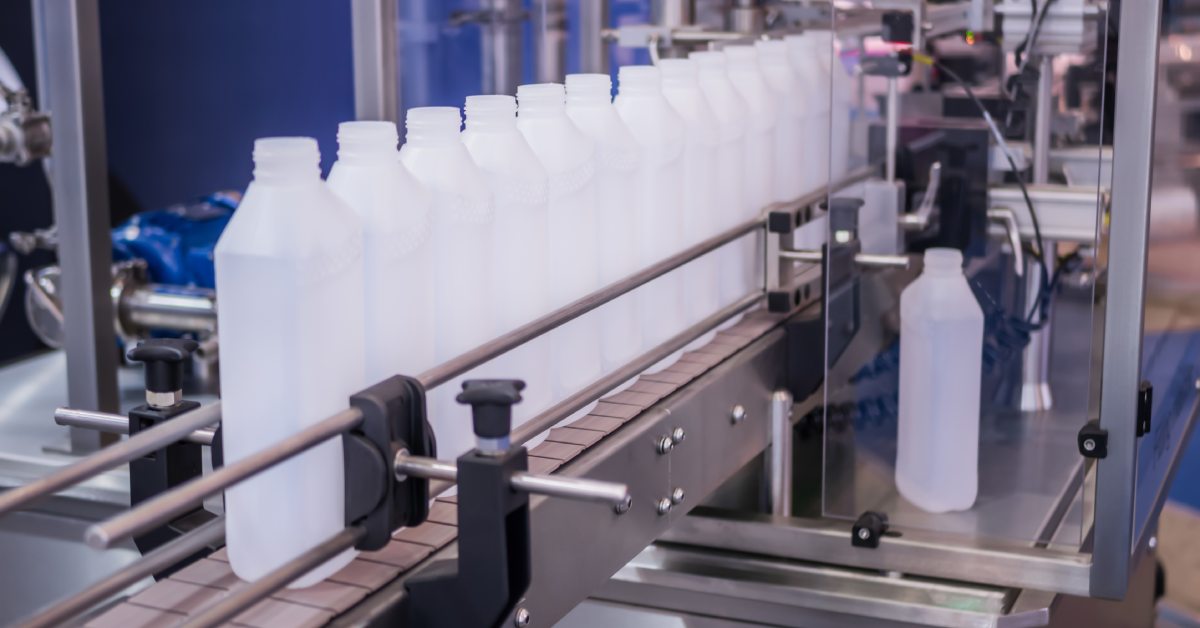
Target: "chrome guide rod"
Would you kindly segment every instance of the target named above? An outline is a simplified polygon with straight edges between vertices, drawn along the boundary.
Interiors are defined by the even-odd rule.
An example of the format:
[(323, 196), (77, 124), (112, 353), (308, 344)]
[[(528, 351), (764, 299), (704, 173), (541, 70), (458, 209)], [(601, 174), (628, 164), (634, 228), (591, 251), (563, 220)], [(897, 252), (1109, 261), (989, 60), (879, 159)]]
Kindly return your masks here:
[(690, 247), (624, 279), (620, 280), (501, 336), (426, 371), (417, 377), (427, 390), (442, 384), (506, 352), (546, 333), (631, 291), (761, 227), (763, 223), (761, 217), (748, 221)]
[[(910, 264), (909, 256), (903, 255), (873, 254), (859, 253), (854, 256), (854, 261), (861, 266), (870, 267), (907, 269)], [(824, 255), (822, 251), (812, 250), (796, 250), (788, 251), (779, 251), (779, 258), (806, 263), (819, 264), (823, 262)]]
[(792, 477), (794, 449), (793, 444), (793, 425), (791, 420), (793, 408), (793, 397), (787, 389), (781, 389), (773, 392), (770, 409), (770, 419), (771, 441), (768, 460), (768, 472), (771, 514), (779, 516), (792, 516)]
[(348, 527), (257, 580), (242, 587), (233, 590), (230, 594), (203, 610), (200, 614), (183, 624), (186, 628), (207, 628), (221, 625), (322, 564), (354, 546), (365, 535), (365, 529), (358, 527)]
[(106, 549), (124, 539), (138, 535), (163, 524), (197, 506), (204, 500), (268, 468), (356, 427), (362, 420), (361, 410), (349, 407), (271, 446), (155, 497), (108, 520), (89, 526), (84, 537), (88, 545), (96, 549)]
[[(512, 475), (510, 482), (513, 490), (533, 494), (606, 504), (616, 508), (627, 509), (631, 499), (628, 488), (625, 484), (580, 478), (517, 472)], [(454, 463), (423, 457), (408, 455), (407, 451), (399, 451), (394, 459), (393, 464), (396, 479), (402, 481), (409, 476), (453, 482), (457, 480), (457, 468)]]
[(888, 183), (895, 182), (896, 166), (896, 154), (898, 146), (899, 104), (898, 79), (890, 76), (887, 81), (886, 122), (886, 156), (885, 176)]
[(554, 405), (512, 431), (512, 445), (521, 445), (583, 407), (697, 339), (725, 321), (759, 303), (763, 297), (763, 292), (754, 292), (698, 322), (618, 369), (606, 375)]
[(0, 495), (0, 516), (75, 484), (180, 440), (198, 429), (207, 427), (219, 421), (221, 405), (217, 402), (180, 415), (118, 443), (100, 450), (62, 469), (23, 486), (11, 489)]
[[(55, 423), (59, 425), (85, 428), (107, 433), (128, 434), (129, 423), (127, 416), (103, 412), (65, 408), (56, 408), (54, 416)], [(182, 440), (211, 447), (215, 434), (215, 429), (206, 427), (198, 429), (185, 436)]]
[(35, 615), (17, 623), (23, 628), (48, 628), (60, 625), (140, 580), (174, 565), (207, 547), (224, 542), (224, 517), (218, 517), (156, 549), (76, 594), (56, 603)]

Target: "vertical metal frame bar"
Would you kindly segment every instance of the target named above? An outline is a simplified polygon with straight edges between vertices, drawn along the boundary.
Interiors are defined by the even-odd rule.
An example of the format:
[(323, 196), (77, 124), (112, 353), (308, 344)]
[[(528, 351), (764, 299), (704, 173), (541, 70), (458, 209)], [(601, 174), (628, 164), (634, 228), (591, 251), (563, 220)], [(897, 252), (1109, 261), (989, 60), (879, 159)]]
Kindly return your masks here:
[(588, 0), (580, 3), (578, 9), (579, 13), (580, 31), (578, 45), (580, 68), (580, 72), (591, 73), (609, 73), (609, 57), (607, 45), (602, 36), (602, 31), (611, 26), (609, 0)]
[(1160, 0), (1121, 3), (1114, 131), (1114, 155), (1107, 295), (1105, 314), (1100, 423), (1109, 432), (1108, 457), (1098, 461), (1091, 594), (1098, 597), (1119, 598), (1125, 594), (1131, 567), (1132, 534), (1136, 478), (1136, 401), (1141, 366), (1147, 255), (1159, 33), (1162, 7)]
[(398, 68), (399, 53), (398, 42), (398, 0), (351, 0), (355, 107), (356, 118), (360, 120), (380, 120), (400, 123), (399, 73)]
[[(58, 253), (65, 324), (64, 337), (67, 362), (68, 404), (73, 407), (115, 412), (119, 409), (116, 372), (118, 359), (113, 321), (110, 224), (104, 105), (103, 99), (98, 0), (33, 0), (40, 91), (53, 119), (53, 149), (51, 180), (54, 216), (59, 238)], [(91, 451), (115, 437), (90, 430), (71, 428), (72, 451)]]

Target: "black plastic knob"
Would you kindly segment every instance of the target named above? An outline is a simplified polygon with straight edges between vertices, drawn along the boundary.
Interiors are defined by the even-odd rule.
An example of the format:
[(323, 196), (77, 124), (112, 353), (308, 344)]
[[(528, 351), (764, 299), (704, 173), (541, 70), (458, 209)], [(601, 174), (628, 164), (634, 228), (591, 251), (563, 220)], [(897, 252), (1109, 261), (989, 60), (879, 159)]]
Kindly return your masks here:
[(127, 359), (145, 364), (145, 375), (146, 389), (151, 392), (166, 393), (177, 391), (182, 389), (184, 364), (189, 360), (198, 343), (188, 339), (165, 338), (142, 341), (127, 353)]
[(522, 400), (520, 392), (526, 386), (524, 381), (509, 379), (497, 379), (493, 380), (468, 380), (463, 382), (463, 391), (456, 398), (457, 402), (473, 406), (473, 427), (477, 438), (498, 439), (507, 437), (511, 431), (512, 406)]
[(828, 204), (828, 212), (831, 231), (857, 231), (859, 211), (864, 204), (862, 199), (843, 197), (831, 198)]

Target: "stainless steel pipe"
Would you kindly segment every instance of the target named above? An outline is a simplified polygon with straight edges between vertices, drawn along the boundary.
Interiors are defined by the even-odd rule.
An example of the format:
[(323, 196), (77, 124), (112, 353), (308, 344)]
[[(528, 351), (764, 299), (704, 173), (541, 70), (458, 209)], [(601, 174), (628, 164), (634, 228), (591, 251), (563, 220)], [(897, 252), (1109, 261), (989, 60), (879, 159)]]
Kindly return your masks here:
[[(79, 427), (107, 433), (122, 434), (128, 434), (129, 423), (127, 416), (103, 412), (65, 408), (56, 408), (54, 415), (55, 423), (62, 426)], [(207, 446), (211, 446), (215, 435), (215, 430), (211, 428), (201, 428), (185, 436), (182, 440)]]
[[(511, 486), (513, 490), (534, 494), (600, 503), (612, 506), (623, 511), (628, 508), (631, 498), (627, 486), (623, 484), (588, 479), (517, 472), (512, 475)], [(457, 478), (457, 468), (455, 464), (430, 458), (408, 455), (406, 451), (401, 451), (394, 457), (393, 466), (397, 480), (403, 480), (408, 476), (456, 482)]]
[(255, 581), (232, 591), (228, 596), (221, 599), (184, 624), (188, 628), (208, 628), (223, 624), (322, 564), (354, 546), (366, 532), (360, 527), (348, 527), (290, 561)]
[(104, 522), (94, 524), (87, 529), (85, 539), (89, 546), (98, 549), (107, 549), (115, 543), (157, 527), (199, 505), (204, 500), (268, 468), (356, 427), (362, 420), (362, 413), (356, 408), (348, 408), (285, 439), (252, 455), (227, 465), (209, 474), (193, 480), (175, 489), (161, 494)]
[(224, 542), (224, 517), (218, 517), (156, 549), (69, 598), (58, 602), (19, 623), (22, 628), (46, 628), (63, 625), (67, 621), (140, 580), (176, 564), (206, 547)]
[(216, 423), (220, 417), (220, 403), (214, 403), (181, 415), (120, 442), (100, 450), (61, 470), (22, 486), (7, 491), (0, 495), (0, 516), (87, 479), (187, 437), (196, 430)]
[[(902, 255), (869, 254), (860, 253), (854, 256), (855, 263), (864, 267), (881, 268), (908, 268), (910, 263), (908, 256)], [(786, 250), (779, 253), (780, 258), (814, 264), (822, 263), (824, 255), (823, 251), (813, 250)]]

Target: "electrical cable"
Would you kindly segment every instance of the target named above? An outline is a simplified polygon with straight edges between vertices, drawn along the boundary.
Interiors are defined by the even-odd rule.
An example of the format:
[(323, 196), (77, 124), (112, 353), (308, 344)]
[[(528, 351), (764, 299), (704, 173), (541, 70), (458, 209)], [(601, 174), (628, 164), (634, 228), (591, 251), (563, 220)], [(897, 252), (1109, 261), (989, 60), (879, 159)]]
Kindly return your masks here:
[[(1040, 272), (1040, 284), (1037, 297), (1025, 319), (1027, 323), (1034, 324), (1036, 329), (1042, 327), (1046, 321), (1046, 312), (1051, 281), (1044, 257), (1046, 253), (1037, 213), (1025, 183), (1021, 176), (1014, 157), (998, 126), (984, 104), (974, 93), (968, 84), (955, 72), (931, 56), (914, 52), (913, 60), (934, 67), (961, 87), (979, 111), (1006, 158), (1019, 186), (1028, 209), (1035, 237), (1036, 249), (1031, 255), (1038, 261)], [(1022, 253), (1014, 251), (1014, 256)], [(1037, 324), (1033, 323), (1036, 316)]]

